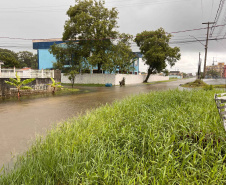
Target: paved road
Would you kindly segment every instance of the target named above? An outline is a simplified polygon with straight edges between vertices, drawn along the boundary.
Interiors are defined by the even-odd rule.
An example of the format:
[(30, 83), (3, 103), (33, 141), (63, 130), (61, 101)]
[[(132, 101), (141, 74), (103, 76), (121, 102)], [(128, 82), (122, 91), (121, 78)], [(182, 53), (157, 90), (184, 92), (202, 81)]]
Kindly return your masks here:
[(211, 85), (217, 85), (222, 84), (226, 84), (226, 79), (204, 79), (203, 81), (208, 84)]
[(3, 164), (12, 164), (13, 159), (12, 154), (16, 156), (17, 154), (21, 153), (27, 149), (31, 142), (30, 141), (35, 138), (35, 134), (45, 134), (46, 129), (50, 129), (53, 124), (74, 116), (86, 111), (107, 103), (110, 103), (116, 100), (121, 99), (129, 95), (144, 93), (155, 91), (173, 89), (178, 88), (180, 84), (186, 83), (190, 81), (194, 81), (194, 79), (188, 79), (186, 80), (181, 80), (148, 85), (143, 84), (120, 87), (118, 86), (109, 88), (103, 87), (80, 87), (81, 89), (85, 89), (91, 91), (88, 93), (56, 97), (52, 97), (35, 99), (29, 99), (20, 101), (0, 102), (0, 166), (0, 170)]

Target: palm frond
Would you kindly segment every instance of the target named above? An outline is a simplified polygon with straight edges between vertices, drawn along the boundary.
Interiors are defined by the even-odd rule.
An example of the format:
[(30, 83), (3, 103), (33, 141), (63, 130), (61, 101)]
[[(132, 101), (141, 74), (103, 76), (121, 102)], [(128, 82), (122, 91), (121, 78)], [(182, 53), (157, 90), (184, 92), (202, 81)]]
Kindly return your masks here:
[(5, 81), (5, 83), (13, 86), (17, 87), (17, 84), (14, 83), (9, 81)]
[(55, 80), (51, 77), (52, 82), (55, 83)]
[(27, 79), (22, 82), (23, 85), (25, 85), (35, 80), (35, 78), (30, 78), (32, 79)]
[(33, 89), (31, 87), (27, 86), (22, 86), (21, 89), (25, 90), (29, 89)]
[(21, 83), (16, 80), (17, 79), (10, 78), (9, 80), (13, 83), (17, 85), (19, 85)]
[(19, 76), (19, 74), (18, 76), (16, 71), (16, 77), (18, 82), (22, 81), (21, 80)]

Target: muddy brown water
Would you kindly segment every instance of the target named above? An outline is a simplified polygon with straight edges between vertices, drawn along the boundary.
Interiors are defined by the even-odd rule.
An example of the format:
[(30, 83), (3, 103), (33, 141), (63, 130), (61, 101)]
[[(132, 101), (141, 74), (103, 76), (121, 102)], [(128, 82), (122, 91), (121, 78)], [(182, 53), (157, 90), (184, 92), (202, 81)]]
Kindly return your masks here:
[(22, 99), (21, 101), (1, 101), (0, 104), (0, 172), (3, 165), (6, 166), (10, 165), (11, 166), (17, 155), (22, 153), (27, 150), (35, 136), (37, 134), (45, 135), (47, 129), (51, 129), (51, 125), (86, 112), (88, 110), (93, 109), (101, 105), (125, 98), (126, 96), (139, 94), (142, 93), (147, 93), (151, 91), (156, 91), (172, 89), (179, 87), (179, 85), (190, 81), (194, 81), (194, 79), (188, 79), (186, 80), (179, 80), (177, 81), (160, 83), (148, 85), (142, 84), (134, 85), (130, 85), (123, 87), (116, 86), (114, 87), (77, 87), (84, 93), (79, 93), (77, 94), (51, 97)]

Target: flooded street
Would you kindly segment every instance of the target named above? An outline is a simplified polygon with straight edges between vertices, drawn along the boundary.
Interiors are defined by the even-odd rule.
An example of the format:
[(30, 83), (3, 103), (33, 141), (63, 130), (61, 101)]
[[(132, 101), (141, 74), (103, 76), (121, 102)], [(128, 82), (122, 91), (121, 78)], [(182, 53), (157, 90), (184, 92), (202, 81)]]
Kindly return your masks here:
[(94, 108), (126, 97), (127, 96), (159, 90), (176, 89), (179, 85), (195, 80), (193, 79), (188, 79), (186, 80), (179, 80), (177, 81), (160, 83), (148, 85), (144, 84), (133, 85), (122, 87), (117, 86), (108, 88), (106, 87), (81, 87), (79, 88), (85, 92), (72, 95), (50, 97), (31, 99), (24, 99), (21, 101), (4, 101), (0, 102), (0, 171), (3, 164), (7, 164), (13, 161), (12, 155), (16, 155), (25, 151), (28, 147), (31, 140), (35, 138), (35, 134), (45, 134), (46, 129), (50, 129), (52, 124), (62, 121)]

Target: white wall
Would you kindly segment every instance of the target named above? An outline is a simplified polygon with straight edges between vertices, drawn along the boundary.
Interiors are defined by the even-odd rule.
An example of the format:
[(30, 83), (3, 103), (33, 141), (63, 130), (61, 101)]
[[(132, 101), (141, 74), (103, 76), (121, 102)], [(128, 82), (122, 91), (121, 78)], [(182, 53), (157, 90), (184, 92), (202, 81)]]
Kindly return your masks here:
[(119, 74), (115, 75), (115, 85), (119, 85), (119, 80), (120, 82), (123, 78), (124, 76), (125, 80), (125, 84), (133, 84), (142, 83), (143, 81), (143, 75), (139, 75), (127, 74)]
[[(119, 85), (119, 80), (120, 82), (123, 78), (124, 76), (125, 80), (125, 84), (133, 84), (142, 83), (146, 77), (146, 75), (142, 75), (124, 74), (77, 74), (75, 78), (75, 83), (80, 84), (103, 84), (110, 83), (113, 85)], [(167, 76), (151, 75), (149, 78), (148, 82), (161, 81), (169, 80), (169, 77)], [(67, 76), (64, 76), (63, 72), (61, 75), (61, 82), (64, 83), (71, 83)]]
[(139, 72), (142, 73), (142, 72), (147, 73), (148, 69), (148, 65), (146, 65), (142, 58), (139, 58)]
[[(148, 82), (161, 81), (169, 80), (169, 76), (164, 76), (154, 75), (150, 75), (149, 80), (148, 78)], [(145, 75), (144, 75), (145, 77), (147, 76)]]
[[(75, 79), (75, 83), (80, 84), (101, 84), (112, 83), (114, 86), (115, 80), (115, 74), (80, 74), (76, 75)], [(71, 81), (67, 79), (69, 78), (66, 75), (65, 77), (63, 73), (61, 73), (61, 82), (64, 83), (71, 83)]]

